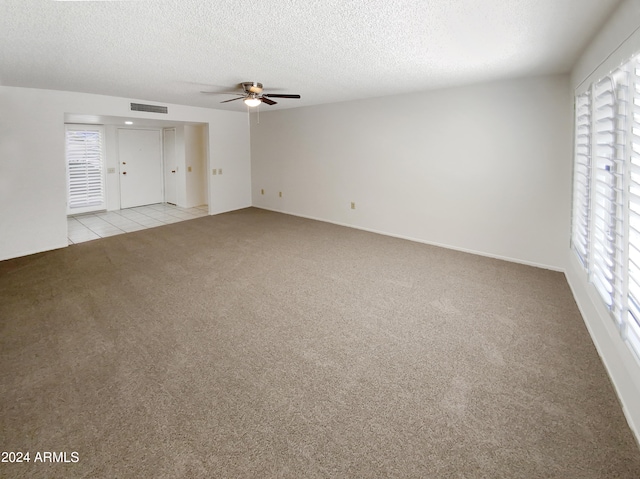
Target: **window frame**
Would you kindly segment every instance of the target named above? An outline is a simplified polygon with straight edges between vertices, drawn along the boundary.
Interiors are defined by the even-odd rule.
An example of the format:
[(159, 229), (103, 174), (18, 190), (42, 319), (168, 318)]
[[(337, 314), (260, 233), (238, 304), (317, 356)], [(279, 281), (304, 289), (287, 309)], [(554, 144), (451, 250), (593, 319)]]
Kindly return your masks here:
[[(607, 309), (621, 336), (635, 358), (640, 364), (640, 244), (633, 243), (640, 238), (640, 54), (636, 54), (608, 74), (588, 85), (587, 89), (574, 96), (574, 144), (571, 234), (571, 248), (576, 255), (588, 281), (592, 285), (597, 297)], [(583, 154), (584, 113), (582, 108), (585, 98), (589, 99), (589, 114), (587, 159)], [(586, 165), (588, 186), (580, 185), (581, 171)], [(586, 236), (586, 252), (580, 243)]]
[[(103, 125), (76, 124), (65, 124), (65, 160), (66, 182), (66, 193), (67, 215), (79, 214), (98, 211), (106, 210), (107, 201), (106, 180), (105, 141), (105, 131)], [(93, 195), (87, 191), (87, 201), (83, 204), (76, 206), (78, 200), (71, 197), (78, 194), (72, 191), (72, 172), (70, 166), (71, 163), (69, 141), (69, 132), (84, 132), (97, 132), (99, 139), (98, 151), (99, 169), (100, 176), (99, 181), (99, 200), (90, 201), (90, 197), (95, 197), (95, 192)], [(90, 177), (87, 174), (87, 183)]]

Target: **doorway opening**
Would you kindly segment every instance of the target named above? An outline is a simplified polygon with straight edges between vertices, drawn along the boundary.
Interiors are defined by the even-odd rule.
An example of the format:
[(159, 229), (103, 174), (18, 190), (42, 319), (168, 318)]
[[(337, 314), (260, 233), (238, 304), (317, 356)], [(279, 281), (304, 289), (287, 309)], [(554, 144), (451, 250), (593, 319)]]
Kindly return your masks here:
[[(98, 237), (108, 236), (198, 217), (209, 213), (208, 145), (208, 125), (204, 123), (192, 123), (104, 116), (65, 114), (65, 131), (101, 131), (102, 164), (90, 163), (91, 168), (85, 165), (85, 172), (92, 173), (101, 168), (101, 197), (83, 209), (68, 208), (68, 236), (70, 244)], [(67, 204), (71, 204), (71, 188), (67, 189)], [(80, 171), (80, 165), (76, 164), (76, 172)]]

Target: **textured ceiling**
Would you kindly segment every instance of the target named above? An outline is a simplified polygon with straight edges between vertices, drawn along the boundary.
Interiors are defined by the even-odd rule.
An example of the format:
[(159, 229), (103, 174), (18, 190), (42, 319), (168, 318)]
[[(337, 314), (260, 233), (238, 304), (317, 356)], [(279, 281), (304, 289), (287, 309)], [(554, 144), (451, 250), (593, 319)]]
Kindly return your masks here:
[(374, 97), (499, 79), (568, 72), (589, 40), (620, 0), (173, 0), (85, 1), (23, 0), (0, 0), (0, 85), (96, 93), (143, 100), (243, 111), (243, 102), (218, 103), (233, 96), (201, 94), (201, 90), (225, 91), (242, 81), (262, 81), (266, 92), (302, 94), (302, 100), (278, 99), (278, 105), (260, 107), (267, 110)]

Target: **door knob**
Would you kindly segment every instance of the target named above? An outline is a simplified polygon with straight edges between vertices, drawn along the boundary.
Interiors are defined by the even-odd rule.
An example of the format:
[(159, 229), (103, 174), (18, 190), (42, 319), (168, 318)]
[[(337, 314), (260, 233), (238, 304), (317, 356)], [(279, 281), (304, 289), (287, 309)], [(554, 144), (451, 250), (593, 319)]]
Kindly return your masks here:
[(125, 163), (127, 162), (122, 162), (123, 165), (127, 164)]
[(125, 175), (127, 174), (127, 173), (126, 171), (121, 174)]
[(175, 173), (176, 171), (175, 170), (171, 170), (171, 173)]

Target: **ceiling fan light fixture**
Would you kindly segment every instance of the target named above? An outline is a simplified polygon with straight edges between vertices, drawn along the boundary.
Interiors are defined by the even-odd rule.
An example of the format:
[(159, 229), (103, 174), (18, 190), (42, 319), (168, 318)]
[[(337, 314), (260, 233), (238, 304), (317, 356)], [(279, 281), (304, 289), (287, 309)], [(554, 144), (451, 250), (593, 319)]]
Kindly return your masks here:
[[(238, 91), (236, 86), (236, 91), (222, 92), (218, 92), (225, 94), (233, 94), (235, 98), (221, 101), (220, 103), (225, 103), (242, 100), (249, 108), (253, 108), (257, 107), (262, 103), (271, 106), (278, 104), (273, 98), (299, 99), (302, 97), (298, 94), (286, 94), (264, 93), (262, 84), (257, 82), (244, 82), (238, 85), (242, 88), (242, 93)], [(217, 92), (208, 92), (212, 94)]]
[(259, 98), (253, 97), (249, 97), (244, 99), (244, 103), (249, 107), (257, 107), (259, 104), (260, 106), (261, 101)]

